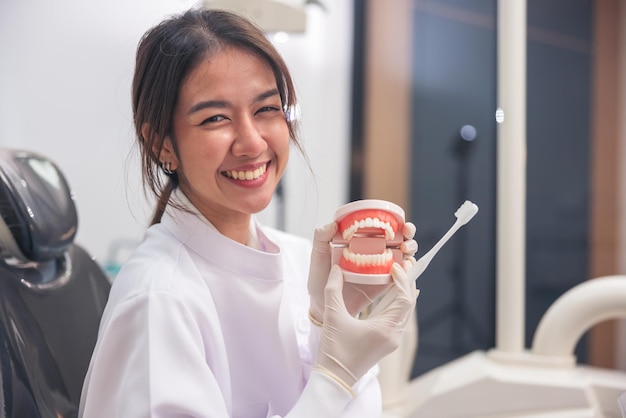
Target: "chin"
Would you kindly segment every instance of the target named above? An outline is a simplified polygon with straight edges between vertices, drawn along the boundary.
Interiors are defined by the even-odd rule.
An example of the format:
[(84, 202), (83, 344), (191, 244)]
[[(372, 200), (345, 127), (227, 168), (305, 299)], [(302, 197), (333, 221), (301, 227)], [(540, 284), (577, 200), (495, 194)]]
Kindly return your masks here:
[(270, 197), (257, 198), (250, 202), (245, 205), (246, 209), (243, 211), (250, 214), (256, 214), (266, 209), (270, 204), (272, 200), (273, 195), (269, 196)]

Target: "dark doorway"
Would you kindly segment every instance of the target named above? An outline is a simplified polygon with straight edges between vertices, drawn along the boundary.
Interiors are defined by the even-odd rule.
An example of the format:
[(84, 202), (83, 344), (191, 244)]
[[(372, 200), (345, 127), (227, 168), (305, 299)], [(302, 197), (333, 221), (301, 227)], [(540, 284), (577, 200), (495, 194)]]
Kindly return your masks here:
[[(418, 303), (419, 347), (413, 372), (415, 376), (472, 351), (488, 349), (495, 345), (495, 308), (496, 134), (495, 111), (497, 107), (496, 74), (497, 65), (496, 0), (415, 1), (414, 12), (412, 166), (411, 215), (418, 228), (419, 256), (431, 248), (455, 220), (453, 213), (466, 198), (480, 206), (480, 213), (444, 247), (417, 283), (422, 292)], [(587, 279), (589, 228), (589, 169), (592, 0), (528, 0), (527, 145), (528, 149), (526, 338), (529, 345), (539, 320), (554, 300), (569, 288)], [(477, 136), (471, 141), (463, 139), (461, 128), (474, 127)], [(582, 341), (577, 349), (578, 361), (586, 362), (585, 345)]]

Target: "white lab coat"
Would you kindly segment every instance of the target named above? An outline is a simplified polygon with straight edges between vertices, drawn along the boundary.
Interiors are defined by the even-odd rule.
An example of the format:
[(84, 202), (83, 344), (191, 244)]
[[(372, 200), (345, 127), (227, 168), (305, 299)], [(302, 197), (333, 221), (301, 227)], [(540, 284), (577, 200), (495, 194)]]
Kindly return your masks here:
[(354, 399), (339, 385), (320, 373), (311, 371), (319, 341), (319, 331), (307, 318), (309, 301), (306, 289), (311, 244), (304, 239), (252, 223), (263, 251), (244, 246), (221, 235), (204, 217), (169, 207), (160, 224), (149, 227), (144, 241), (133, 254), (115, 279), (100, 326), (98, 339), (83, 387), (79, 416), (88, 418), (183, 417), (250, 418), (283, 417), (379, 417), (381, 413), (380, 391), (375, 374), (371, 371), (354, 386), (358, 396)]

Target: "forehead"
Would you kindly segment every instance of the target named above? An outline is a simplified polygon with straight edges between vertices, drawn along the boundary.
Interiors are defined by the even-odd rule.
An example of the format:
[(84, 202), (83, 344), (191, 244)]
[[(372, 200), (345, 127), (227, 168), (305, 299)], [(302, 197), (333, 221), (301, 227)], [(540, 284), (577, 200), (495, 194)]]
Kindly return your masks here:
[(211, 92), (218, 95), (220, 91), (228, 91), (234, 88), (240, 90), (246, 88), (261, 88), (276, 87), (276, 80), (272, 68), (268, 62), (257, 54), (240, 48), (232, 47), (226, 47), (204, 57), (197, 64), (182, 83), (179, 95), (188, 97), (200, 93), (205, 94)]

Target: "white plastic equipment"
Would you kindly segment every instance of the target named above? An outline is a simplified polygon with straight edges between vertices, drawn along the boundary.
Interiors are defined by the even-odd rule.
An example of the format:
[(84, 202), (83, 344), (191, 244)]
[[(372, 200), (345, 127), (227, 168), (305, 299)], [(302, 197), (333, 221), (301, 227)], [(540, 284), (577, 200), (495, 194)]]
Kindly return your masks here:
[(496, 349), (485, 352), (477, 351), (435, 369), (415, 379), (406, 386), (396, 407), (386, 411), (386, 417), (473, 418), (508, 417), (577, 418), (620, 418), (621, 410), (618, 400), (621, 394), (626, 392), (626, 373), (577, 365), (573, 352), (578, 340), (592, 326), (609, 318), (626, 317), (626, 276), (607, 276), (582, 283), (564, 294), (550, 307), (540, 322), (530, 350), (519, 353), (511, 353)]

